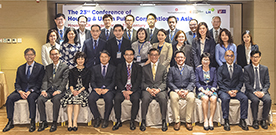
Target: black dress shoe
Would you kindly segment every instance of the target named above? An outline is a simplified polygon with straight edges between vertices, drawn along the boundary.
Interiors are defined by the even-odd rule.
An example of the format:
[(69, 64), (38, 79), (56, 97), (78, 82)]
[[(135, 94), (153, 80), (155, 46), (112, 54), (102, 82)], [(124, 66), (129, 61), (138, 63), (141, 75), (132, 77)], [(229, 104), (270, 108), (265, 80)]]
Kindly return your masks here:
[(77, 131), (78, 129), (78, 127), (73, 127), (73, 131)]
[(267, 126), (266, 120), (261, 120), (260, 124), (263, 129), (268, 129), (268, 124)]
[(53, 132), (57, 130), (57, 123), (55, 122), (54, 121), (50, 129), (50, 132)]
[(259, 125), (257, 120), (254, 120), (253, 123), (252, 127), (255, 129), (259, 129)]
[(29, 132), (32, 132), (36, 130), (35, 121), (33, 120), (31, 120), (29, 130)]
[(245, 120), (244, 119), (240, 119), (240, 121), (239, 126), (244, 130), (249, 130)]
[(136, 129), (135, 122), (136, 121), (132, 120), (130, 122), (130, 128), (131, 130), (135, 130)]
[(168, 127), (167, 126), (166, 120), (162, 120), (162, 131), (167, 131)]
[(102, 126), (102, 128), (107, 128), (109, 123), (109, 121), (108, 120), (104, 120)]
[(229, 131), (230, 131), (230, 127), (229, 120), (227, 119), (225, 119), (224, 128), (224, 130)]
[(122, 127), (122, 123), (123, 122), (120, 121), (116, 122), (112, 129), (113, 130), (118, 130), (120, 126), (121, 127)]
[(72, 131), (74, 129), (72, 127), (68, 127), (68, 131)]
[(142, 120), (140, 127), (140, 128), (141, 131), (145, 131), (146, 129), (146, 124), (145, 120)]
[(6, 132), (13, 128), (14, 128), (13, 121), (11, 120), (9, 121), (8, 121), (7, 125), (5, 127), (2, 131), (2, 132)]
[(40, 124), (39, 125), (38, 132), (43, 131), (46, 127), (47, 129), (48, 125), (47, 121), (44, 121)]
[(98, 128), (100, 126), (101, 122), (101, 118), (96, 118), (94, 121), (94, 125), (92, 125), (96, 128)]
[(208, 125), (207, 127), (203, 126), (205, 131), (208, 131), (209, 129)]

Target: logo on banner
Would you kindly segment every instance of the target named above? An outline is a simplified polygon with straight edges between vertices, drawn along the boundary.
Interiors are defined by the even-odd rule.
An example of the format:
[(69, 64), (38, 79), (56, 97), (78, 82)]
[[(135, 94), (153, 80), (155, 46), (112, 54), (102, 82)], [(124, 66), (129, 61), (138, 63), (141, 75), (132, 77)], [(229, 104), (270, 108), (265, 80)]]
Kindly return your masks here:
[(178, 11), (178, 8), (175, 8), (175, 11)]
[(226, 9), (219, 9), (218, 12), (218, 14), (226, 14)]
[(189, 13), (191, 14), (195, 14), (204, 13), (204, 11), (200, 10), (190, 10)]
[(209, 8), (207, 12), (206, 10), (206, 14), (212, 14), (210, 13), (214, 12), (215, 9), (213, 8), (210, 9)]

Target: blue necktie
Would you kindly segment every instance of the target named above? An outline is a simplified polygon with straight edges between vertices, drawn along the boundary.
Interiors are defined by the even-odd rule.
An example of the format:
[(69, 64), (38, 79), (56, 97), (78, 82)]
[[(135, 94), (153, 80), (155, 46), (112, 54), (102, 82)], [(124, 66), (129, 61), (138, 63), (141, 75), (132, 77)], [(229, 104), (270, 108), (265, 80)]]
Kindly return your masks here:
[(123, 40), (117, 40), (118, 42), (118, 51), (120, 52), (122, 41)]
[(106, 34), (106, 40), (110, 39), (109, 38), (109, 30), (105, 30), (107, 31)]
[(196, 36), (195, 32), (194, 34), (193, 32), (193, 38), (197, 37)]
[(29, 79), (31, 74), (30, 71), (31, 66), (28, 66), (27, 75), (27, 79)]
[(106, 66), (103, 66), (103, 70), (102, 74), (104, 78), (105, 76), (106, 72), (105, 74), (106, 70), (105, 72), (106, 68)]

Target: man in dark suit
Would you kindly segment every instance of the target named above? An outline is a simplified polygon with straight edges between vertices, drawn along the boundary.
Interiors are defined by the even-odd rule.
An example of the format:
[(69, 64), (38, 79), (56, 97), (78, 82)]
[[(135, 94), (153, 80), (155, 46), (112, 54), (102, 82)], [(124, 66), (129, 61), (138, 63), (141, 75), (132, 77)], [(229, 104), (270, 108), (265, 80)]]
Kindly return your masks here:
[(150, 41), (151, 44), (159, 42), (158, 41), (157, 34), (159, 29), (155, 27), (155, 23), (157, 22), (156, 15), (152, 13), (151, 13), (147, 15), (147, 21), (149, 28), (146, 29), (147, 35), (148, 35), (146, 40), (149, 41)]
[(176, 28), (177, 22), (177, 18), (174, 16), (169, 16), (167, 20), (167, 22), (169, 26), (169, 28), (171, 29), (167, 30), (167, 36), (165, 40), (167, 42), (173, 44), (171, 45), (177, 44), (177, 41), (174, 40), (174, 37), (179, 30), (179, 29)]
[(195, 76), (193, 68), (185, 64), (184, 63), (186, 58), (184, 52), (182, 51), (178, 51), (174, 54), (175, 56), (175, 60), (177, 63), (174, 67), (170, 67), (167, 78), (167, 84), (170, 89), (170, 93), (169, 94), (171, 101), (171, 105), (173, 113), (175, 117), (175, 121), (174, 130), (178, 131), (180, 129), (181, 121), (180, 123), (179, 106), (179, 98), (187, 100), (186, 113), (186, 128), (191, 131), (193, 128), (191, 122), (192, 124), (192, 117), (194, 109), (195, 97), (195, 95), (193, 91), (195, 87)]
[(133, 24), (135, 19), (133, 15), (129, 14), (128, 15), (127, 14), (125, 18), (125, 22), (127, 26), (127, 27), (124, 32), (123, 37), (130, 40), (131, 42), (132, 43), (136, 41), (137, 41), (137, 37), (136, 34), (137, 36), (137, 31), (133, 28)]
[(41, 88), (41, 94), (38, 98), (37, 100), (38, 108), (40, 115), (40, 119), (42, 123), (39, 126), (39, 127), (38, 131), (42, 131), (49, 126), (48, 125), (46, 118), (45, 107), (45, 102), (50, 98), (53, 104), (53, 123), (50, 129), (50, 132), (56, 131), (57, 127), (57, 121), (59, 113), (60, 105), (60, 99), (63, 97), (66, 90), (66, 86), (68, 79), (69, 68), (68, 68), (67, 64), (63, 63), (59, 60), (60, 54), (59, 50), (55, 48), (49, 52), (50, 54), (50, 58), (52, 59), (53, 63), (46, 66), (45, 74), (43, 80), (43, 82)]
[(127, 62), (119, 64), (117, 68), (116, 76), (117, 92), (114, 98), (114, 104), (115, 116), (117, 120), (116, 124), (113, 126), (112, 130), (116, 130), (120, 127), (122, 126), (121, 117), (121, 103), (125, 100), (130, 100), (132, 104), (131, 113), (130, 129), (134, 131), (136, 127), (134, 122), (136, 118), (139, 109), (141, 90), (141, 85), (142, 73), (141, 75), (142, 70), (141, 66), (138, 64), (133, 62), (134, 57), (134, 53), (135, 53), (133, 49), (127, 49), (124, 54), (124, 57), (126, 61)]
[(58, 13), (55, 17), (54, 22), (55, 20), (56, 27), (55, 29), (57, 30), (59, 35), (57, 41), (60, 45), (61, 45), (64, 40), (64, 36), (66, 35), (64, 35), (68, 28), (69, 27), (65, 27), (64, 24), (66, 20), (65, 15), (61, 13)]
[(211, 22), (213, 27), (214, 28), (210, 29), (210, 36), (214, 39), (216, 43), (218, 43), (219, 35), (219, 34), (221, 30), (220, 26), (221, 24), (221, 18), (218, 16), (213, 16), (212, 18), (212, 22)]
[(113, 29), (114, 29), (114, 34), (116, 36), (112, 38), (107, 41), (107, 46), (106, 44), (105, 50), (107, 50), (110, 54), (111, 56), (110, 63), (116, 66), (119, 64), (124, 62), (125, 61), (123, 57), (123, 51), (124, 53), (126, 49), (130, 49), (131, 47), (131, 42), (127, 39), (123, 37), (123, 32), (124, 34), (123, 27), (121, 24), (116, 24)]
[(86, 16), (82, 15), (78, 17), (78, 21), (79, 29), (77, 29), (77, 34), (81, 47), (80, 51), (81, 50), (82, 50), (85, 39), (86, 40), (92, 37), (91, 36), (90, 30), (86, 29), (85, 28), (87, 24), (87, 20), (88, 20)]
[(28, 102), (30, 116), (31, 122), (30, 120), (30, 125), (29, 132), (33, 132), (36, 128), (35, 125), (36, 109), (36, 105), (35, 101), (39, 95), (40, 93), (40, 89), (42, 82), (42, 81), (44, 74), (44, 66), (34, 61), (36, 54), (35, 50), (32, 48), (28, 48), (24, 51), (24, 55), (27, 62), (19, 67), (18, 66), (16, 77), (15, 87), (15, 91), (8, 96), (6, 103), (6, 107), (7, 117), (9, 121), (5, 127), (2, 131), (4, 132), (8, 131), (14, 127), (13, 123), (14, 107), (14, 103), (19, 100), (22, 99), (27, 100)]
[(242, 86), (244, 81), (242, 68), (238, 65), (234, 63), (233, 62), (235, 58), (234, 53), (232, 50), (227, 50), (224, 57), (226, 61), (226, 63), (219, 67), (217, 73), (217, 78), (219, 87), (218, 94), (222, 102), (221, 105), (222, 105), (223, 117), (225, 122), (224, 125), (224, 130), (228, 131), (230, 130), (229, 119), (228, 120), (229, 112), (229, 105), (230, 99), (238, 99), (240, 102), (240, 116), (240, 121), (239, 126), (244, 130), (248, 130), (248, 127), (245, 121), (246, 118), (247, 120), (248, 110), (248, 99), (246, 95), (242, 92), (240, 90)]
[(106, 41), (114, 37), (113, 30), (111, 25), (113, 21), (113, 19), (112, 15), (108, 14), (106, 14), (102, 17), (103, 23), (104, 21), (104, 26), (105, 26), (101, 31), (100, 38), (101, 38)]
[(196, 36), (196, 30), (198, 25), (198, 21), (195, 19), (191, 19), (189, 22), (189, 27), (191, 31), (189, 31), (185, 33), (187, 38), (187, 43), (191, 45), (192, 45), (192, 42)]
[(90, 68), (89, 69), (96, 65), (100, 64), (100, 52), (103, 51), (103, 50), (106, 45), (106, 41), (100, 38), (99, 39), (100, 32), (101, 34), (100, 26), (96, 24), (95, 24), (91, 26), (91, 33), (92, 37), (86, 40), (85, 41), (83, 46), (83, 50), (82, 50), (87, 56), (87, 60), (85, 64), (86, 68)]
[(146, 115), (148, 110), (148, 106), (154, 98), (159, 103), (162, 116), (162, 131), (166, 131), (168, 129), (167, 126), (166, 122), (167, 104), (166, 78), (167, 76), (167, 68), (162, 65), (163, 64), (158, 62), (158, 61), (160, 54), (160, 53), (159, 49), (153, 48), (149, 50), (149, 55), (151, 62), (150, 64), (145, 65), (142, 69), (142, 97), (141, 95), (142, 101), (141, 107), (142, 111), (142, 120), (140, 128), (141, 132), (146, 130)]
[(259, 64), (261, 59), (261, 52), (259, 51), (253, 51), (249, 54), (251, 55), (250, 60), (251, 58), (252, 63), (244, 67), (244, 77), (246, 89), (246, 93), (247, 97), (251, 100), (251, 107), (253, 118), (253, 123), (252, 127), (255, 129), (259, 129), (259, 126), (257, 118), (258, 114), (258, 109), (260, 100), (262, 100), (263, 104), (262, 120), (261, 120), (260, 124), (263, 129), (267, 129), (268, 127), (266, 121), (268, 119), (268, 115), (270, 111), (271, 105), (271, 98), (269, 93), (268, 90), (270, 86), (269, 72), (267, 67)]
[(90, 94), (88, 98), (89, 103), (89, 107), (94, 117), (94, 127), (99, 127), (101, 122), (101, 118), (96, 102), (99, 98), (103, 98), (105, 102), (105, 106), (104, 119), (102, 126), (102, 128), (104, 128), (108, 127), (108, 124), (109, 116), (111, 112), (113, 105), (113, 99), (115, 91), (115, 81), (116, 67), (110, 64), (109, 65), (110, 55), (106, 50), (103, 50), (100, 54), (100, 58), (101, 64), (95, 65), (92, 69), (92, 75), (90, 84), (92, 88), (92, 92)]

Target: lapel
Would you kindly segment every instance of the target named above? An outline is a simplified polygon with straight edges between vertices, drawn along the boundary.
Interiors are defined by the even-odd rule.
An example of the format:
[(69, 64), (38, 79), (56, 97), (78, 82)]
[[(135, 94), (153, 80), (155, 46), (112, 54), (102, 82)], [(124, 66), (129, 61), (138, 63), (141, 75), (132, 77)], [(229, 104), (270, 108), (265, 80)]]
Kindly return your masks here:
[[(226, 73), (227, 77), (227, 78), (231, 79), (230, 76), (230, 72), (229, 72), (227, 64), (224, 64), (225, 71), (227, 71), (227, 75)], [(233, 72), (234, 74), (234, 71)], [(232, 77), (233, 79), (233, 76)]]
[(127, 67), (125, 62), (122, 66), (123, 69), (121, 70), (123, 70), (122, 75), (122, 76), (126, 77), (125, 80), (127, 83), (128, 76), (127, 71)]
[[(31, 74), (30, 73), (30, 77), (29, 80), (31, 78), (33, 74), (36, 70), (36, 62), (34, 62), (34, 63)], [(26, 76), (27, 76), (27, 75), (26, 74)]]
[(147, 64), (149, 65), (145, 65), (149, 67), (146, 67), (150, 70), (148, 70), (150, 75), (149, 75), (151, 79), (152, 82), (154, 82), (153, 77), (152, 68), (151, 67), (151, 63)]
[[(249, 71), (251, 75), (253, 75), (251, 76), (252, 78), (250, 79), (252, 84), (254, 85), (255, 73), (254, 73), (254, 68), (252, 64), (250, 64), (250, 68), (249, 69), (251, 70)], [(253, 77), (252, 76), (253, 76)]]
[(265, 79), (263, 79), (264, 77), (264, 73), (263, 69), (264, 71), (263, 65), (262, 67), (259, 63), (259, 75), (260, 75), (259, 79), (261, 83), (261, 85), (263, 85), (262, 81)]

